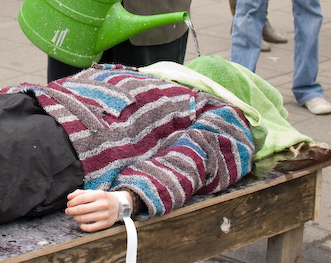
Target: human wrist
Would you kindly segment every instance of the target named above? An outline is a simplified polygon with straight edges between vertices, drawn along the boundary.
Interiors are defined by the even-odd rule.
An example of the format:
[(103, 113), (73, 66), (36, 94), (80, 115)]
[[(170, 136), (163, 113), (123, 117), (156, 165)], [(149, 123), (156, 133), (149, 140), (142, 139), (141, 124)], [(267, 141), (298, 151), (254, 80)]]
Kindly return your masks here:
[(128, 201), (130, 205), (131, 211), (130, 211), (132, 215), (133, 213), (134, 205), (132, 196), (131, 195), (129, 191), (125, 190), (121, 191)]
[(117, 197), (119, 203), (118, 216), (116, 221), (121, 221), (126, 217), (131, 217), (132, 211), (132, 206), (133, 206), (131, 194), (126, 191), (116, 191), (112, 193)]
[(128, 200), (133, 203), (130, 203), (131, 207), (131, 213), (132, 217), (133, 217), (148, 210), (146, 206), (142, 200), (139, 195), (130, 189), (124, 187), (117, 190), (118, 191), (122, 191), (128, 193), (130, 196)]

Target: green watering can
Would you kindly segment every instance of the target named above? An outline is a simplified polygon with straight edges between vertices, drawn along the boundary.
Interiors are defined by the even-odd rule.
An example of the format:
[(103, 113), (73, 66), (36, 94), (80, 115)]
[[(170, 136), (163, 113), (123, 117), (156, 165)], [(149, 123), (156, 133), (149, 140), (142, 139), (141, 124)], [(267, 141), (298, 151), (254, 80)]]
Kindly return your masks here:
[(178, 12), (165, 14), (145, 16), (131, 14), (125, 10), (121, 4), (121, 0), (25, 0), (23, 3), (19, 13), (18, 20), (23, 31), (32, 43), (52, 57), (64, 63), (74, 66), (84, 68), (91, 66), (92, 63), (99, 61), (104, 51), (120, 43), (141, 32), (151, 28), (166, 24), (175, 23), (189, 20), (189, 16), (187, 12)]

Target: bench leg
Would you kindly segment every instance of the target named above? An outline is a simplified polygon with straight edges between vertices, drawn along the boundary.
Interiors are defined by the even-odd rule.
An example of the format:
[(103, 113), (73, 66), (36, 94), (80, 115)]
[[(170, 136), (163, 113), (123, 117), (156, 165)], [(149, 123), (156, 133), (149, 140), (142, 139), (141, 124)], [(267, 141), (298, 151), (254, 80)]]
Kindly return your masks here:
[(267, 263), (302, 263), (302, 255), (303, 235), (304, 225), (301, 226), (278, 235), (268, 239), (267, 258)]

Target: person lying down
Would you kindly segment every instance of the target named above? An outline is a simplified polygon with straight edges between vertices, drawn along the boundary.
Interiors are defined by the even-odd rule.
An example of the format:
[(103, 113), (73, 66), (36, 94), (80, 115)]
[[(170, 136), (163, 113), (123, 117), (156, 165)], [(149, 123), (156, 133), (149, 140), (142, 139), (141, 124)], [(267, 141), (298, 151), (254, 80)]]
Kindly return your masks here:
[(108, 228), (119, 219), (119, 200), (116, 192), (122, 193), (130, 203), (132, 217), (137, 220), (146, 220), (157, 215), (162, 215), (183, 206), (187, 200), (194, 195), (201, 195), (215, 193), (225, 189), (243, 177), (250, 171), (254, 152), (253, 138), (247, 121), (242, 112), (237, 108), (221, 98), (140, 72), (136, 69), (118, 65), (104, 64), (89, 68), (73, 76), (52, 82), (45, 86), (26, 84), (0, 89), (0, 126), (1, 138), (0, 169), (1, 173), (0, 194), (0, 224), (22, 217), (39, 216), (66, 207), (65, 213), (80, 223), (83, 231), (91, 232)]

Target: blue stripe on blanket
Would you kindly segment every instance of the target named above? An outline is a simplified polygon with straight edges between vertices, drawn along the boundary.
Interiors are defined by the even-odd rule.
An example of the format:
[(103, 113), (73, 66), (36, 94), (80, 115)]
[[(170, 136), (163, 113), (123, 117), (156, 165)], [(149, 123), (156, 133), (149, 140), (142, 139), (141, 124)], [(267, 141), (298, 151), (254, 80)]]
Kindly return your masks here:
[(235, 117), (233, 112), (230, 110), (226, 108), (221, 108), (219, 109), (218, 109), (210, 111), (212, 113), (216, 114), (222, 118), (227, 122), (232, 124), (243, 130), (245, 134), (253, 144), (253, 138), (252, 134), (250, 130), (247, 126), (245, 126)]
[(191, 96), (193, 97), (190, 97), (189, 104), (190, 111), (195, 111), (196, 109), (195, 97)]
[(220, 131), (213, 128), (207, 125), (202, 123), (197, 122), (195, 123), (194, 124), (189, 126), (188, 129), (193, 129), (204, 130), (212, 132), (218, 134), (220, 134)]
[[(253, 137), (251, 132), (249, 128), (241, 123), (239, 119), (235, 116), (233, 110), (232, 112), (232, 108), (224, 107), (223, 108), (215, 109), (210, 112), (216, 114), (222, 118), (227, 122), (233, 125), (234, 125), (244, 132), (246, 136), (253, 145)], [(235, 142), (238, 148), (240, 159), (240, 164), (242, 171), (242, 172), (239, 179), (246, 175), (250, 170), (251, 165), (249, 155), (250, 157), (250, 153), (249, 150), (244, 144), (239, 141), (235, 140)]]
[(250, 157), (249, 159), (250, 153), (248, 149), (245, 145), (240, 142), (236, 141), (239, 152), (241, 169), (242, 169), (242, 173), (241, 174), (239, 179), (238, 177), (238, 180), (248, 173), (249, 171), (250, 173), (251, 166)]
[[(229, 108), (224, 107), (215, 110), (211, 110), (210, 112), (219, 116), (227, 122), (237, 127), (244, 132), (246, 136), (250, 141), (253, 145), (253, 138), (252, 134), (250, 130), (247, 126), (245, 126), (238, 120), (234, 114)], [(236, 164), (241, 166), (242, 173), (240, 176), (240, 178), (245, 175), (250, 171), (250, 167), (251, 167), (249, 156), (250, 156), (249, 149), (243, 144), (240, 141), (234, 140), (231, 141), (236, 144), (238, 148), (240, 160), (240, 164)], [(210, 126), (204, 123), (201, 123), (197, 122), (188, 127), (191, 129), (197, 129), (209, 131), (218, 134), (222, 135), (221, 131)]]
[[(240, 165), (242, 170), (242, 175), (241, 173), (240, 178), (246, 174), (250, 171), (250, 160), (249, 158), (250, 154), (248, 148), (238, 140), (232, 140), (234, 139), (230, 140), (237, 145), (239, 153), (240, 159), (240, 164), (236, 164), (239, 165)], [(212, 128), (206, 125), (199, 123), (195, 123), (195, 124), (190, 126), (190, 128), (194, 129), (198, 129), (210, 131), (214, 133), (222, 135), (219, 131)], [(252, 140), (249, 137), (250, 141)]]
[(181, 136), (171, 147), (181, 146), (185, 146), (193, 149), (196, 153), (200, 155), (201, 158), (206, 159), (206, 154), (202, 149), (202, 148), (198, 146), (199, 145), (193, 143), (192, 141), (188, 136), (184, 135), (185, 136)]
[(164, 214), (164, 207), (159, 198), (149, 186), (147, 182), (141, 179), (131, 179), (124, 182), (118, 180), (118, 175), (124, 168), (117, 168), (113, 169), (107, 171), (103, 174), (97, 178), (88, 180), (84, 184), (84, 189), (93, 189), (91, 190), (102, 189), (102, 185), (106, 185), (110, 188), (115, 188), (119, 186), (126, 185), (131, 185), (136, 188), (140, 188), (142, 192), (144, 192), (149, 200), (151, 200), (156, 209), (158, 215)]
[(113, 71), (109, 70), (102, 74), (101, 74), (94, 78), (94, 80), (99, 81), (104, 81), (109, 78), (118, 75), (123, 75), (121, 74), (129, 75), (137, 77), (149, 78), (153, 78), (155, 79), (156, 77), (144, 73), (136, 72), (129, 72), (125, 70), (119, 70)]
[(115, 168), (117, 169), (112, 169), (107, 171), (101, 175), (94, 179), (89, 179), (89, 180), (84, 182), (84, 189), (89, 189), (93, 190), (100, 189), (101, 186), (106, 184), (108, 186), (114, 181), (122, 169), (120, 168)]
[(120, 113), (124, 109), (128, 106), (128, 103), (122, 99), (118, 97), (112, 96), (100, 90), (96, 89), (91, 89), (87, 87), (74, 87), (66, 84), (66, 88), (73, 91), (78, 92), (81, 96), (92, 99), (101, 101), (106, 104), (108, 108), (112, 109), (109, 113), (113, 113), (113, 110), (114, 110)]
[[(212, 110), (209, 112), (219, 116), (227, 122), (234, 125), (244, 132), (246, 136), (250, 141), (253, 145), (253, 137), (251, 132), (250, 129), (243, 125), (239, 121), (235, 116), (232, 111), (226, 108), (219, 108), (221, 109)], [(189, 125), (189, 129), (196, 129), (205, 130), (218, 134), (220, 134), (220, 130), (214, 128), (208, 125), (203, 123), (199, 123), (199, 121), (198, 121), (190, 126)]]

